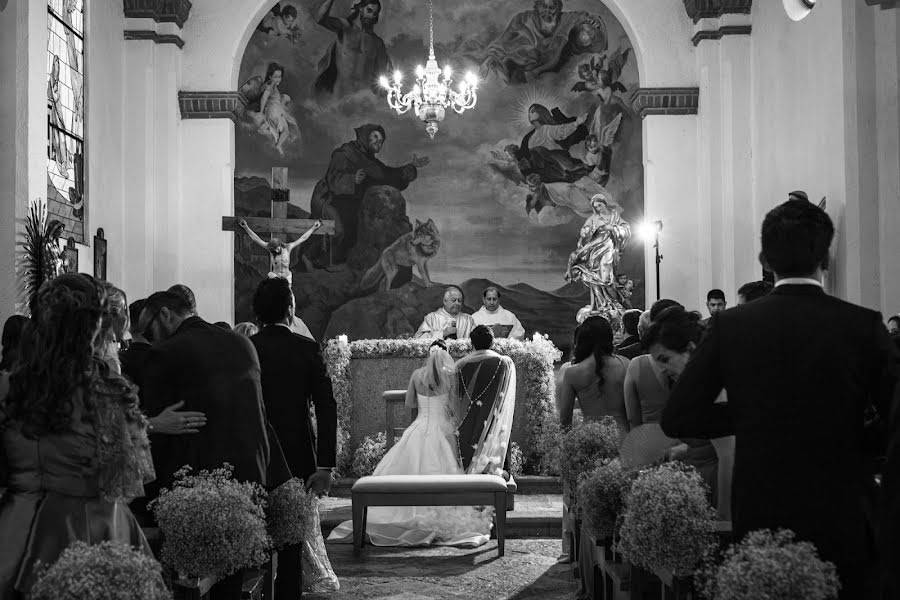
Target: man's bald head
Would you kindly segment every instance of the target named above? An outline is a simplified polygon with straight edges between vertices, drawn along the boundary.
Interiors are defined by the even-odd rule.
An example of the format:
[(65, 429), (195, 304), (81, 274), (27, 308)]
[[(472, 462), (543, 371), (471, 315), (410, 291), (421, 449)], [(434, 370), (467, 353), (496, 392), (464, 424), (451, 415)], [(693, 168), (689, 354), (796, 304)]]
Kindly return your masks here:
[(637, 329), (639, 337), (643, 336), (644, 331), (646, 331), (650, 325), (651, 321), (651, 310), (647, 310), (642, 312), (638, 321)]
[(461, 311), (463, 299), (463, 294), (461, 289), (455, 286), (450, 286), (445, 289), (443, 297), (443, 304), (446, 311), (452, 315), (457, 315)]

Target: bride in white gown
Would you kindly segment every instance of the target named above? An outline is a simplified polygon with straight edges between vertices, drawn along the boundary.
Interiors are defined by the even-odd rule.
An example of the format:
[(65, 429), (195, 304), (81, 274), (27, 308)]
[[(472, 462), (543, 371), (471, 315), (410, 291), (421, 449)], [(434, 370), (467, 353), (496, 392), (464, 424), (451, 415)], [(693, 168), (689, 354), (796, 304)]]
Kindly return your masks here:
[[(418, 415), (399, 440), (382, 459), (372, 475), (426, 475), (463, 474), (458, 452), (456, 436), (457, 421), (462, 415), (453, 415), (453, 394), (450, 382), (455, 380), (454, 362), (442, 340), (437, 340), (431, 345), (425, 365), (412, 373), (407, 391), (406, 406), (418, 409)], [(493, 507), (373, 507), (368, 509), (367, 532), (373, 546), (412, 546), (434, 544), (475, 547), (488, 542), (493, 514)], [(345, 521), (336, 527), (329, 536), (328, 541), (352, 542), (352, 521)]]

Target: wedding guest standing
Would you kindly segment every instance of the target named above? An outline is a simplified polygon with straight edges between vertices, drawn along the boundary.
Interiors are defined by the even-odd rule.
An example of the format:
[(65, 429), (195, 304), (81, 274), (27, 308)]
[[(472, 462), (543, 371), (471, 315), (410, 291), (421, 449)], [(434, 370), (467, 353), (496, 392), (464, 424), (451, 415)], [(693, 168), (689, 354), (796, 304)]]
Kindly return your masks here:
[(147, 299), (141, 299), (129, 304), (129, 315), (131, 340), (126, 350), (120, 352), (119, 357), (122, 367), (122, 373), (139, 387), (143, 387), (143, 365), (150, 346), (139, 327), (140, 315)]
[[(874, 598), (874, 527), (868, 507), (874, 484), (863, 449), (863, 416), (868, 404), (874, 401), (880, 414), (887, 414), (897, 371), (888, 334), (878, 313), (829, 296), (823, 291), (822, 278), (835, 228), (823, 209), (801, 199), (790, 200), (769, 211), (762, 225), (761, 263), (775, 274), (775, 289), (767, 296), (716, 315), (683, 372), (663, 414), (662, 428), (671, 437), (716, 437), (737, 434), (732, 494), (732, 519), (736, 539), (759, 528), (787, 528), (816, 545), (822, 558), (836, 563), (843, 599)], [(722, 388), (727, 389), (728, 405), (714, 404)]]
[(640, 336), (638, 332), (638, 325), (642, 311), (638, 309), (629, 309), (624, 312), (622, 316), (622, 322), (625, 336), (622, 340), (616, 347), (617, 352), (633, 344), (640, 342)]
[(771, 292), (774, 286), (771, 282), (761, 280), (743, 284), (738, 290), (737, 294), (739, 306), (766, 296)]
[(716, 314), (726, 309), (727, 303), (724, 292), (720, 289), (713, 289), (708, 292), (706, 306), (709, 313), (710, 317), (702, 321), (702, 325), (706, 325), (710, 319)]
[(623, 437), (629, 430), (624, 401), (624, 380), (629, 360), (615, 354), (613, 348), (613, 334), (610, 324), (604, 318), (597, 316), (586, 319), (579, 328), (571, 367), (566, 370), (560, 387), (559, 410), (560, 423), (564, 427), (571, 426), (576, 397), (586, 421), (600, 420), (604, 415), (613, 417)]
[[(658, 409), (651, 422), (658, 422), (668, 402), (672, 387), (681, 375), (686, 364), (704, 332), (699, 313), (686, 311), (682, 306), (671, 306), (659, 314), (645, 333), (644, 338), (649, 354), (644, 357), (651, 365), (651, 371), (655, 369), (662, 372), (661, 387), (663, 394), (655, 398), (655, 404)], [(728, 520), (733, 461), (734, 441), (732, 435), (715, 440), (682, 438), (680, 444), (668, 450), (665, 456), (668, 460), (676, 460), (695, 468), (703, 478), (710, 492), (710, 498), (723, 520)], [(644, 379), (644, 392), (655, 393)], [(628, 388), (626, 383), (626, 399), (628, 395)]]
[(9, 600), (26, 596), (35, 580), (36, 563), (52, 564), (69, 544), (79, 540), (94, 544), (106, 540), (122, 542), (150, 553), (149, 547), (126, 502), (143, 494), (143, 484), (154, 477), (144, 418), (139, 409), (136, 392), (130, 384), (95, 355), (94, 345), (108, 307), (104, 286), (85, 274), (63, 274), (44, 284), (37, 293), (32, 320), (17, 363), (9, 377), (9, 390), (0, 400), (0, 473), (6, 475), (0, 486), (7, 488), (0, 500), (0, 599)]
[[(291, 331), (295, 302), (290, 286), (286, 279), (278, 277), (263, 280), (257, 288), (252, 303), (254, 312), (263, 327), (251, 340), (259, 356), (263, 397), (268, 417), (279, 440), (291, 474), (305, 481), (309, 487), (321, 494), (330, 491), (333, 469), (336, 464), (337, 430), (337, 407), (319, 343)], [(279, 576), (276, 580), (276, 597), (296, 598), (300, 591), (300, 547), (292, 547), (279, 554)], [(315, 408), (316, 425), (315, 429), (310, 416), (310, 404)]]
[(637, 334), (637, 341), (626, 345), (622, 344), (616, 353), (631, 360), (646, 353), (646, 351), (641, 342), (640, 338), (644, 331), (649, 327), (651, 311), (647, 310), (640, 313), (636, 326)]
[(525, 330), (516, 316), (510, 311), (503, 308), (500, 304), (500, 293), (498, 287), (490, 286), (483, 291), (483, 306), (471, 316), (475, 325), (485, 325), (491, 329), (495, 337), (506, 337), (519, 340), (524, 339)]
[(7, 319), (4, 325), (0, 339), (0, 345), (2, 345), (2, 357), (0, 357), (0, 373), (6, 372), (10, 371), (15, 360), (18, 349), (24, 328), (28, 322), (28, 318), (21, 315), (13, 315)]
[[(149, 297), (140, 317), (140, 328), (152, 345), (144, 365), (145, 382), (142, 399), (145, 412), (153, 417), (172, 416), (172, 403), (191, 412), (181, 415), (174, 434), (163, 434), (152, 428), (153, 458), (159, 484), (148, 491), (148, 498), (157, 495), (159, 487), (171, 487), (175, 471), (186, 463), (196, 470), (219, 468), (226, 462), (233, 466), (236, 480), (257, 482), (265, 485), (270, 456), (257, 353), (249, 339), (224, 330), (192, 314), (190, 304), (177, 294), (170, 292), (157, 292)], [(216, 598), (240, 598), (243, 573), (239, 571), (214, 586), (212, 596)]]
[(107, 281), (98, 282), (104, 288), (107, 298), (107, 307), (103, 317), (100, 334), (95, 341), (95, 351), (99, 358), (108, 362), (113, 370), (121, 374), (122, 368), (119, 356), (119, 349), (129, 329), (129, 313), (127, 299), (125, 292)]

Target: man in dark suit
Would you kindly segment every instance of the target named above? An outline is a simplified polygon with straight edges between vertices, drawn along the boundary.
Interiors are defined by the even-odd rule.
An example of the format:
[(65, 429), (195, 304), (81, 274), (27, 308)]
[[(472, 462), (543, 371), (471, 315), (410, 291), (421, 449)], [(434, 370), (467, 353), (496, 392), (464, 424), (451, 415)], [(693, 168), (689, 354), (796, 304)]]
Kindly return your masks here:
[[(761, 263), (775, 273), (776, 287), (769, 295), (713, 316), (708, 329), (678, 381), (662, 417), (661, 427), (668, 436), (709, 438), (736, 435), (732, 501), (733, 529), (738, 540), (750, 531), (765, 528), (787, 528), (816, 545), (822, 557), (836, 564), (842, 585), (841, 598), (859, 600), (875, 596), (875, 548), (872, 518), (874, 481), (865, 456), (863, 439), (864, 411), (872, 402), (886, 415), (898, 370), (880, 314), (826, 295), (821, 282), (835, 228), (825, 211), (805, 200), (790, 200), (769, 212), (763, 221)], [(727, 390), (728, 404), (714, 404), (722, 388)]]
[[(263, 329), (250, 338), (259, 356), (263, 396), (268, 416), (279, 439), (291, 473), (307, 482), (307, 486), (321, 495), (329, 491), (332, 481), (332, 472), (336, 459), (337, 429), (337, 408), (319, 344), (292, 331), (295, 303), (289, 284), (285, 278), (276, 277), (264, 280), (259, 284), (253, 299), (253, 309)], [(295, 598), (300, 594), (301, 584), (300, 546), (292, 546), (279, 553), (279, 576), (276, 580), (276, 598)], [(314, 431), (310, 415), (310, 402), (315, 407), (316, 431)]]
[(640, 337), (638, 331), (638, 324), (642, 311), (637, 309), (631, 309), (623, 312), (622, 319), (624, 331), (626, 336), (615, 349), (620, 350), (626, 347), (640, 342)]
[[(148, 298), (140, 317), (140, 329), (152, 346), (145, 359), (142, 408), (149, 417), (154, 417), (174, 403), (182, 403), (186, 410), (204, 412), (207, 424), (191, 435), (160, 434), (151, 429), (151, 447), (158, 481), (147, 487), (147, 497), (151, 499), (157, 495), (160, 487), (171, 487), (174, 472), (187, 463), (196, 470), (218, 468), (227, 462), (234, 467), (233, 475), (238, 480), (265, 484), (270, 452), (260, 378), (260, 367), (255, 349), (248, 339), (224, 330), (192, 315), (190, 304), (177, 294), (170, 292), (156, 292)], [(213, 600), (239, 599), (244, 573), (238, 572), (217, 584), (210, 593)], [(194, 429), (198, 424), (184, 416), (182, 426), (186, 430)]]

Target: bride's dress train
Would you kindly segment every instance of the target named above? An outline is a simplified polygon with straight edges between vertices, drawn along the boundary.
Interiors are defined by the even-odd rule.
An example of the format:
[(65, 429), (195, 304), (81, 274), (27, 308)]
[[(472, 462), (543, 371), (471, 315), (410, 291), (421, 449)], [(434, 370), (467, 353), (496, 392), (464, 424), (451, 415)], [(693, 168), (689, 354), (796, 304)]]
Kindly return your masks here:
[[(493, 507), (414, 507), (373, 507), (368, 509), (367, 534), (372, 544), (379, 546), (413, 546), (435, 544), (474, 547), (487, 543), (492, 523)], [(459, 463), (455, 428), (450, 420), (447, 409), (448, 395), (428, 396), (417, 394), (418, 416), (404, 432), (401, 438), (388, 452), (375, 469), (372, 475), (436, 475), (465, 473)], [(352, 521), (345, 521), (336, 527), (328, 537), (329, 541), (352, 542)]]

